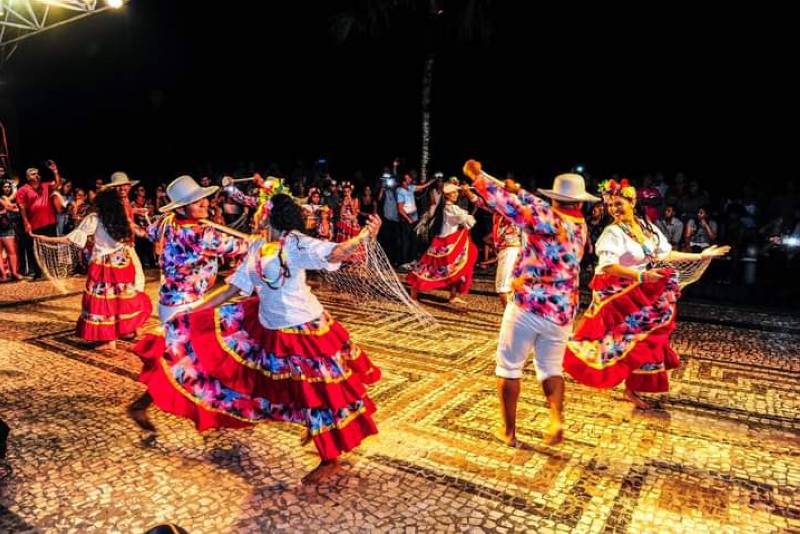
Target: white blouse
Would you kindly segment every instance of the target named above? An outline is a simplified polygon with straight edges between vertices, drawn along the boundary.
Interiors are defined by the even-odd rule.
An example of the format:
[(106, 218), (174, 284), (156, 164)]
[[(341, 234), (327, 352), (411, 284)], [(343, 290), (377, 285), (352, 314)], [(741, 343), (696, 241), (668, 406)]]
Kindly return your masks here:
[[(270, 330), (300, 325), (319, 318), (323, 312), (323, 307), (306, 283), (306, 269), (336, 271), (341, 264), (326, 261), (337, 244), (312, 238), (298, 232), (293, 232), (285, 237), (283, 254), (284, 262), (291, 274), (287, 277), (282, 276), (278, 253), (279, 247), (277, 242), (269, 243), (263, 239), (258, 239), (251, 244), (246, 257), (232, 275), (227, 278), (227, 282), (237, 287), (243, 296), (249, 296), (255, 291), (259, 298), (259, 318), (262, 325)], [(266, 244), (268, 249), (267, 253), (262, 253), (261, 248)], [(272, 288), (267, 283), (265, 279), (271, 281)]]
[(95, 212), (85, 217), (77, 227), (64, 237), (82, 249), (85, 247), (89, 236), (94, 236), (94, 243), (92, 251), (92, 262), (105, 256), (122, 250), (127, 247), (130, 257), (135, 269), (135, 279), (134, 283), (137, 291), (144, 291), (145, 280), (142, 265), (133, 247), (117, 241), (111, 237)]
[[(606, 266), (617, 264), (627, 268), (631, 268), (641, 271), (646, 270), (648, 261), (642, 246), (630, 237), (617, 224), (609, 224), (595, 243), (595, 248), (598, 259), (598, 264), (595, 270), (595, 274), (600, 274)], [(658, 259), (664, 259), (670, 252), (672, 248), (669, 242), (662, 232), (654, 225), (655, 234), (647, 239), (646, 243)]]
[(447, 203), (444, 210), (444, 219), (441, 232), (440, 231), (439, 237), (446, 237), (454, 233), (462, 226), (468, 229), (475, 225), (476, 221), (475, 218), (463, 209), (455, 204)]

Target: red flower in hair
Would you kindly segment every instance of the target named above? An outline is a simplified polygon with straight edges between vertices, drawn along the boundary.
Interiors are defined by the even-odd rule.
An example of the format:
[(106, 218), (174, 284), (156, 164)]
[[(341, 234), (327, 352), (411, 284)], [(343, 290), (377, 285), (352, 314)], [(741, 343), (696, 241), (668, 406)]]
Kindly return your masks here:
[(628, 180), (627, 178), (623, 178), (620, 182), (620, 187), (623, 188), (627, 187), (630, 185)]
[(611, 179), (608, 182), (608, 189), (610, 190), (614, 190), (618, 188), (618, 185), (616, 181), (617, 180)]

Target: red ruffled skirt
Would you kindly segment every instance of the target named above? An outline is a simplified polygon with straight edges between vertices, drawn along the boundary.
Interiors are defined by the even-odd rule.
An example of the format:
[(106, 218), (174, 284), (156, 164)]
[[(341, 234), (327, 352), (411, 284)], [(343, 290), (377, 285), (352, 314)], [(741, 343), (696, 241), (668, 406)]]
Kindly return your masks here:
[(564, 368), (576, 380), (586, 385), (599, 388), (611, 388), (624, 381), (630, 390), (642, 392), (664, 392), (669, 390), (668, 371), (680, 366), (680, 359), (668, 342), (675, 328), (676, 302), (680, 295), (677, 274), (673, 273), (659, 281), (641, 284), (631, 280), (605, 275), (596, 275), (592, 281), (593, 300), (589, 308), (579, 321), (565, 351)]
[(415, 269), (407, 275), (407, 281), (413, 288), (423, 292), (434, 290), (455, 288), (457, 293), (467, 294), (472, 284), (474, 267), (478, 254), (477, 249), (471, 240), (469, 230), (462, 228), (446, 237), (435, 237), (428, 249), (419, 261)]
[(125, 335), (132, 334), (146, 322), (152, 311), (151, 301), (145, 293), (136, 290), (136, 270), (128, 247), (95, 260), (89, 264), (86, 286), (82, 301), (82, 310), (76, 326), (76, 334), (83, 339), (91, 341), (111, 341)]
[(166, 411), (193, 420), (198, 430), (219, 427), (238, 428), (261, 422), (276, 421), (302, 424), (306, 426), (322, 459), (331, 459), (356, 447), (364, 438), (378, 432), (372, 417), (376, 407), (368, 397), (365, 385), (376, 382), (380, 377), (380, 371), (363, 351), (351, 342), (345, 328), (325, 314), (317, 320), (295, 327), (273, 330), (264, 328), (258, 320), (258, 298), (250, 298), (240, 302), (178, 316), (165, 325), (165, 337), (151, 336), (137, 345), (136, 350), (145, 364), (139, 380), (146, 384), (155, 404)]

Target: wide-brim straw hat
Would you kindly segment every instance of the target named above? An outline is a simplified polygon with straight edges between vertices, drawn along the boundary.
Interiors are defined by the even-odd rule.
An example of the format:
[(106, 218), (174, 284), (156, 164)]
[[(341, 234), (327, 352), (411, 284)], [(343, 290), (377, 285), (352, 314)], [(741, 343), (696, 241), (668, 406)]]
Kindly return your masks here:
[(159, 211), (163, 213), (170, 211), (179, 207), (186, 206), (215, 193), (219, 190), (219, 186), (211, 186), (203, 187), (197, 184), (191, 176), (183, 175), (172, 181), (167, 187), (166, 193), (171, 202), (161, 207)]
[(131, 181), (126, 173), (121, 171), (119, 172), (114, 172), (111, 176), (109, 182), (102, 185), (100, 189), (105, 190), (110, 188), (122, 186), (127, 185), (133, 186), (139, 183), (139, 180), (135, 180)]
[(552, 189), (538, 189), (539, 193), (552, 199), (565, 202), (598, 202), (602, 199), (586, 192), (584, 179), (580, 174), (567, 173), (556, 176)]

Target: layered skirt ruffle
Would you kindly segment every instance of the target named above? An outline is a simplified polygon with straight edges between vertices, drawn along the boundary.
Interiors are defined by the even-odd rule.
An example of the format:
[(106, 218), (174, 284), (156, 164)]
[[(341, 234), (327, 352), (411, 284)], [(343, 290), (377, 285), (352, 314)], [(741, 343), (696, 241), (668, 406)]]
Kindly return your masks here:
[(472, 284), (474, 267), (478, 254), (477, 249), (471, 240), (469, 230), (463, 228), (445, 237), (435, 237), (427, 251), (418, 262), (414, 270), (407, 275), (407, 282), (415, 289), (422, 292), (443, 289), (455, 288), (456, 293), (467, 294)]
[(357, 446), (364, 438), (378, 432), (372, 417), (375, 408), (364, 387), (380, 379), (380, 370), (372, 364), (367, 354), (351, 343), (348, 332), (326, 314), (315, 321), (294, 327), (275, 330), (265, 329), (258, 320), (258, 298), (250, 298), (240, 302), (178, 316), (165, 325), (165, 337), (151, 336), (139, 343), (135, 349), (145, 364), (140, 380), (146, 384), (155, 404), (164, 410), (193, 421), (199, 430), (220, 427), (237, 428), (268, 421), (298, 423), (306, 426), (322, 459), (331, 459)]
[(589, 308), (579, 321), (565, 351), (564, 368), (570, 375), (583, 384), (599, 388), (611, 388), (624, 381), (630, 390), (642, 392), (664, 392), (669, 390), (668, 371), (680, 366), (680, 359), (668, 342), (675, 327), (676, 303), (680, 295), (677, 273), (655, 282), (641, 284), (632, 280), (606, 275), (596, 275), (592, 281), (593, 300)]
[(123, 336), (132, 334), (146, 322), (152, 311), (152, 305), (148, 296), (140, 290), (136, 267), (138, 258), (134, 258), (135, 252), (127, 247), (96, 259), (89, 264), (86, 286), (82, 301), (82, 310), (76, 326), (76, 334), (83, 339), (91, 341), (111, 341)]

